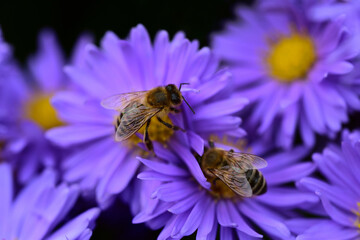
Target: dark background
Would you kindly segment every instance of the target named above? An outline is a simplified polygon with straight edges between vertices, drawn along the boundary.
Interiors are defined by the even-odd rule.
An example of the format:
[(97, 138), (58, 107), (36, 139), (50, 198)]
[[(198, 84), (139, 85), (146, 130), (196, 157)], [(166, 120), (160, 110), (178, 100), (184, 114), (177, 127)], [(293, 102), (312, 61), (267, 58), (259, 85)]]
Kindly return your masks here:
[[(72, 0), (40, 0), (32, 1), (0, 0), (0, 23), (5, 40), (14, 46), (15, 57), (24, 64), (28, 56), (36, 50), (37, 34), (40, 30), (46, 27), (54, 29), (57, 33), (61, 44), (65, 52), (69, 55), (73, 45), (80, 33), (86, 31), (93, 34), (97, 44), (107, 30), (112, 30), (121, 37), (126, 37), (130, 29), (140, 23), (144, 24), (152, 38), (159, 29), (166, 29), (171, 35), (180, 30), (184, 31), (189, 39), (198, 39), (202, 47), (208, 45), (208, 37), (210, 33), (221, 29), (225, 21), (235, 18), (233, 7), (239, 4), (251, 4), (252, 0), (190, 0), (147, 0), (119, 1)], [(132, 225), (130, 213), (126, 206), (118, 201), (112, 208), (103, 212), (97, 222), (97, 226), (92, 239), (106, 240), (121, 239), (155, 239), (159, 232), (152, 232), (143, 225)]]

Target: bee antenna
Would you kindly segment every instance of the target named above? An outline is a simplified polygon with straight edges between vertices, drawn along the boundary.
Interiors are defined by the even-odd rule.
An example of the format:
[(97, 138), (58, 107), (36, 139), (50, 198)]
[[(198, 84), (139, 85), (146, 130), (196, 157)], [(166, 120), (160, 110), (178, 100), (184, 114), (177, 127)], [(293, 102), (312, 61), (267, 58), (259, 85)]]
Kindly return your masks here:
[(180, 83), (179, 88), (179, 92), (181, 89), (182, 85), (190, 85), (190, 83)]
[(195, 111), (193, 109), (182, 95), (182, 98), (187, 105), (193, 113), (194, 115), (195, 113)]

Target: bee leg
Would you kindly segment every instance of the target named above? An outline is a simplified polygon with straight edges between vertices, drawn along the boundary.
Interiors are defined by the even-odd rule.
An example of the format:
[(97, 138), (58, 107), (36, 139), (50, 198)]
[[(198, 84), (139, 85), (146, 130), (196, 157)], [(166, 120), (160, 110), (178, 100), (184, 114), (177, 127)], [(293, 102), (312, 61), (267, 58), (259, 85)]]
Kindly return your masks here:
[(171, 111), (175, 113), (180, 113), (181, 111), (180, 110), (173, 107), (170, 107), (170, 111)]
[(148, 129), (151, 121), (151, 119), (149, 119), (146, 124), (144, 135), (144, 137), (143, 142), (144, 142), (146, 146), (149, 151), (153, 151), (153, 146), (152, 142), (149, 137)]
[(157, 117), (158, 121), (167, 127), (176, 131), (179, 130), (183, 131), (181, 132), (186, 132), (185, 130), (179, 127), (168, 123), (163, 120), (159, 117)]
[(197, 152), (193, 151), (192, 152), (194, 156), (198, 162), (200, 165), (201, 163), (202, 158)]
[(210, 148), (215, 148), (214, 142), (211, 140), (209, 140), (208, 143)]

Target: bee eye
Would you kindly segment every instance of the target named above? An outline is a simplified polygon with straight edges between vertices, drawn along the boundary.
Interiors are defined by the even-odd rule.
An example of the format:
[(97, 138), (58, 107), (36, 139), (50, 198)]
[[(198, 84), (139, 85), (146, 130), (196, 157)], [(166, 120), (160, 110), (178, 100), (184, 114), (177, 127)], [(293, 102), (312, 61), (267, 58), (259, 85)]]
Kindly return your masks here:
[(175, 93), (171, 94), (171, 102), (176, 105), (181, 103), (180, 95), (179, 97), (178, 94), (173, 94)]

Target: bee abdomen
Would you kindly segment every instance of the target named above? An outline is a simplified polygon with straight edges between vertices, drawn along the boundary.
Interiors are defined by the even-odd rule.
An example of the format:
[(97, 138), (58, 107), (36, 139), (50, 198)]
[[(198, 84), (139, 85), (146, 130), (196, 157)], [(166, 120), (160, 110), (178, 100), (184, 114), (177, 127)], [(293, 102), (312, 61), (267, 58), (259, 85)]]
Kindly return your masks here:
[(264, 194), (267, 190), (267, 186), (266, 181), (264, 177), (260, 171), (256, 169), (251, 169), (246, 172), (246, 177), (252, 189), (253, 195), (260, 195)]

